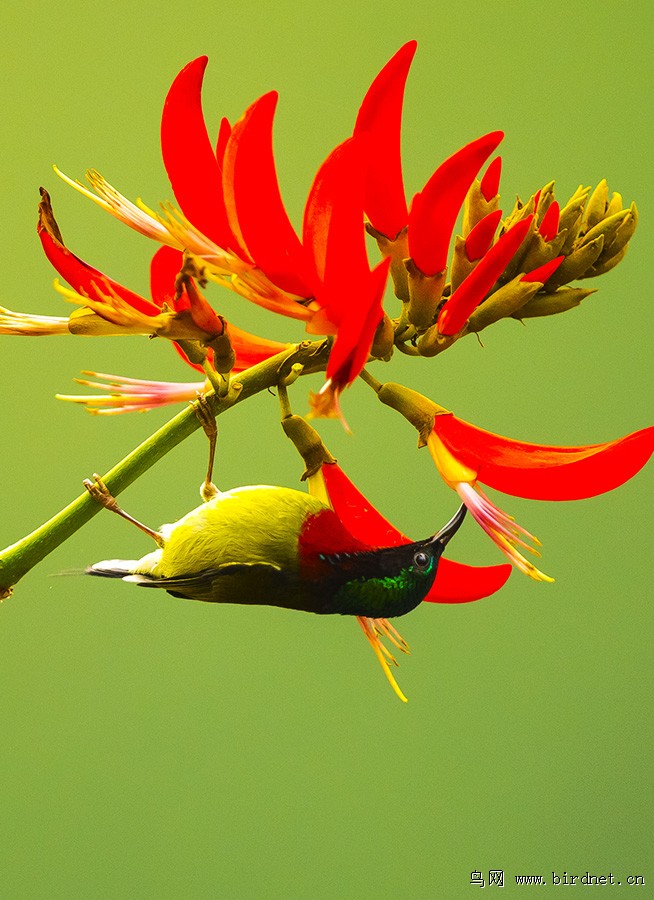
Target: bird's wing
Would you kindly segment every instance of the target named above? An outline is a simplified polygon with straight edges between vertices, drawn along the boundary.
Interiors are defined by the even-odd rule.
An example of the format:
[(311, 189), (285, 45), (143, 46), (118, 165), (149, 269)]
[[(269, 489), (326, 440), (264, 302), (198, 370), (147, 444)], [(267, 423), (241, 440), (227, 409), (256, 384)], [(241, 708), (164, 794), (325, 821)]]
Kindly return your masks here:
[(209, 568), (193, 574), (168, 577), (157, 577), (144, 574), (130, 574), (122, 579), (127, 582), (134, 583), (141, 587), (164, 589), (172, 595), (178, 597), (216, 602), (243, 602), (238, 596), (246, 584), (251, 591), (253, 586), (270, 586), (279, 579), (281, 571), (280, 567), (271, 563), (232, 563), (214, 568)]

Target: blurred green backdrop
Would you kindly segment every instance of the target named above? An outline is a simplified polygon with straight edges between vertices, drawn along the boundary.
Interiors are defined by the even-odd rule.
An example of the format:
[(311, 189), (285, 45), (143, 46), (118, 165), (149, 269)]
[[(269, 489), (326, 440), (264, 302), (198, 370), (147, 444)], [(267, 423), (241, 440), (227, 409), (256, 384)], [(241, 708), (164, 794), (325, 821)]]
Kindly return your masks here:
[[(459, 608), (424, 605), (401, 624), (414, 652), (398, 673), (410, 704), (396, 701), (355, 623), (263, 608), (214, 608), (88, 579), (50, 576), (108, 556), (142, 555), (150, 545), (113, 516), (100, 515), (26, 578), (0, 610), (0, 897), (456, 898), (469, 896), (471, 870), (504, 869), (509, 897), (515, 874), (590, 873), (641, 874), (654, 885), (651, 839), (651, 468), (611, 495), (573, 504), (543, 504), (504, 498), (502, 504), (544, 541), (544, 569), (558, 581), (542, 586), (515, 574), (500, 595)], [(67, 243), (82, 257), (136, 290), (147, 292), (150, 245), (57, 181), (51, 163), (77, 178), (92, 165), (128, 195), (152, 204), (171, 196), (158, 148), (159, 115), (168, 84), (188, 59), (209, 53), (204, 106), (211, 129), (224, 113), (233, 120), (259, 93), (280, 89), (275, 146), (284, 197), (297, 220), (316, 165), (350, 131), (360, 99), (378, 69), (403, 42), (415, 36), (420, 44), (408, 85), (404, 133), (406, 190), (418, 190), (439, 161), (479, 133), (504, 128), (503, 208), (555, 177), (560, 198), (603, 177), (641, 210), (640, 228), (624, 264), (600, 281), (600, 293), (564, 317), (499, 325), (432, 361), (394, 359), (382, 376), (404, 381), (483, 427), (527, 440), (578, 445), (610, 439), (646, 425), (651, 414), (651, 249), (653, 237), (650, 4), (573, 3), (394, 2), (319, 4), (190, 2), (180, 6), (72, 0), (64, 5), (11, 1), (3, 7), (3, 112), (0, 216), (4, 251), (2, 305), (47, 314), (67, 314), (35, 235), (37, 187), (48, 187)], [(53, 398), (83, 369), (181, 381), (188, 373), (163, 342), (2, 339), (1, 545), (17, 540), (76, 496), (83, 476), (107, 469), (169, 417), (166, 413), (98, 420)], [(320, 425), (326, 441), (359, 487), (398, 525), (417, 539), (435, 530), (456, 506), (410, 428), (356, 384), (344, 401), (352, 438), (331, 421)], [(276, 400), (265, 395), (222, 418), (217, 481), (224, 487), (250, 483), (297, 484), (299, 461), (277, 425)], [(175, 519), (197, 502), (206, 449), (197, 434), (123, 495), (126, 508), (153, 525)], [(286, 340), (298, 331), (213, 288), (210, 296), (242, 325)], [(480, 564), (502, 560), (472, 523), (457, 537), (455, 558)], [(301, 382), (294, 403), (302, 411), (307, 383)]]

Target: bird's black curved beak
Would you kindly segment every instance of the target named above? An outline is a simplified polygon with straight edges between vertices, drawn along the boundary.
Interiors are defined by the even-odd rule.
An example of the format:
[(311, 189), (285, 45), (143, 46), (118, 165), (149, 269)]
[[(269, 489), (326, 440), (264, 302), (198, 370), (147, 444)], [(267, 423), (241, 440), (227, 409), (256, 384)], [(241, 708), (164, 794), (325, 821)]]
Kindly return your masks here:
[(467, 510), (466, 506), (462, 504), (452, 518), (430, 539), (429, 543), (440, 543), (444, 548), (458, 530), (464, 520)]

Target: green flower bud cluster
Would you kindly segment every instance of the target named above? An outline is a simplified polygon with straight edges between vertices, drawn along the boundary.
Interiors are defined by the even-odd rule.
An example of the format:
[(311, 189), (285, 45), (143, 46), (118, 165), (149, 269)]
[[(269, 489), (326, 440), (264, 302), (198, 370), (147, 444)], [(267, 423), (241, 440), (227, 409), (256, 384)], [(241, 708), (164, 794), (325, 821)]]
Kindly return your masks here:
[[(463, 333), (477, 333), (500, 319), (511, 317), (519, 320), (557, 314), (576, 307), (595, 290), (569, 286), (572, 281), (598, 276), (615, 267), (624, 257), (639, 220), (635, 203), (624, 209), (622, 197), (617, 191), (610, 196), (606, 180), (602, 180), (595, 189), (579, 186), (559, 213), (551, 207), (555, 201), (554, 182), (548, 183), (525, 203), (518, 198), (512, 210), (502, 223), (499, 237), (526, 217), (533, 216), (532, 227), (500, 277), (471, 316)], [(480, 181), (475, 179), (464, 204), (462, 236), (456, 236), (451, 285), (446, 286), (445, 295), (456, 289), (479, 263), (466, 259), (465, 239), (479, 222), (498, 207), (499, 197), (487, 201), (481, 192)], [(544, 271), (544, 282), (528, 275), (561, 256), (565, 258), (551, 274)], [(432, 348), (429, 355), (446, 348), (452, 341), (442, 341), (442, 347)]]

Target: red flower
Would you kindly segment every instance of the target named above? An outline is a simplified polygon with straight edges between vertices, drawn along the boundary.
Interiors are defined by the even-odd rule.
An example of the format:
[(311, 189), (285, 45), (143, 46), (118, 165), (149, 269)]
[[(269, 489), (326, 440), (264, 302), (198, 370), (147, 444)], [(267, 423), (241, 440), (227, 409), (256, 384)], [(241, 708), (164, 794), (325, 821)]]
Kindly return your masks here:
[(496, 149), (503, 137), (503, 132), (497, 131), (488, 134), (464, 146), (441, 164), (428, 181), (422, 191), (415, 195), (410, 210), (408, 224), (409, 253), (418, 268), (424, 275), (434, 275), (446, 269), (449, 246), (455, 223), (469, 189), (476, 175), (486, 159)]
[(514, 496), (542, 500), (571, 500), (592, 497), (618, 487), (636, 474), (645, 464), (654, 450), (654, 427), (647, 428), (619, 439), (601, 444), (572, 447), (546, 446), (514, 440), (494, 434), (467, 423), (450, 413), (435, 415), (433, 430), (427, 438), (427, 445), (443, 478), (459, 495), (483, 529), (516, 566), (536, 580), (551, 580), (525, 559), (518, 547), (537, 552), (527, 542), (536, 540), (492, 503), (477, 485), (481, 483)]
[[(362, 227), (365, 169), (361, 141), (347, 140), (330, 154), (316, 174), (305, 208), (302, 239), (297, 236), (284, 207), (275, 168), (271, 133), (278, 94), (272, 91), (253, 103), (231, 130), (223, 123), (217, 155), (212, 152), (201, 112), (201, 84), (206, 58), (191, 63), (178, 75), (165, 102), (162, 129), (163, 157), (177, 198), (191, 221), (218, 243), (261, 271), (279, 289), (275, 296), (251, 296), (254, 301), (274, 311), (306, 320), (309, 333), (337, 335), (327, 371), (327, 383), (314, 407), (320, 415), (337, 411), (338, 393), (356, 377), (368, 358), (375, 332), (383, 317), (381, 302), (385, 286), (387, 263), (370, 270)], [(190, 139), (199, 145), (191, 154), (191, 172), (178, 140), (188, 126)], [(206, 192), (197, 187), (198, 173), (200, 183), (206, 178)], [(217, 223), (207, 230), (217, 213)]]
[[(370, 139), (371, 159), (366, 178), (365, 211), (374, 229), (393, 242), (408, 224), (409, 253), (417, 267), (424, 275), (434, 275), (446, 268), (449, 244), (456, 220), (467, 193), (479, 169), (504, 137), (501, 131), (492, 132), (470, 143), (455, 153), (437, 168), (421, 192), (415, 195), (409, 212), (407, 208), (403, 184), (400, 145), (400, 134), (404, 88), (417, 43), (412, 41), (403, 46), (390, 60), (375, 79), (365, 96), (355, 123), (354, 136), (366, 135)], [(495, 160), (485, 177), (485, 190), (498, 189), (500, 161)]]
[[(175, 282), (183, 263), (182, 253), (169, 247), (161, 247), (154, 256), (151, 265), (151, 301), (118, 283), (76, 256), (62, 242), (45, 195), (40, 211), (38, 232), (46, 256), (57, 271), (73, 288), (72, 292), (62, 291), (71, 300), (86, 308), (71, 317), (68, 330), (82, 334), (158, 334), (171, 338), (207, 339), (224, 331), (225, 324), (190, 282), (191, 290), (177, 294)], [(286, 344), (257, 337), (230, 325), (229, 336), (236, 357), (234, 371), (240, 371), (287, 348)], [(91, 309), (96, 315), (88, 315)], [(200, 372), (202, 367), (194, 365)]]
[(365, 211), (374, 229), (393, 241), (408, 222), (408, 211), (403, 184), (400, 141), (404, 91), (409, 69), (417, 47), (417, 41), (410, 41), (397, 51), (376, 77), (365, 96), (358, 113), (354, 129), (354, 136), (366, 135), (372, 150), (366, 175)]
[(502, 159), (499, 155), (490, 163), (480, 181), (480, 192), (488, 204), (497, 196), (498, 196), (502, 164)]

